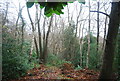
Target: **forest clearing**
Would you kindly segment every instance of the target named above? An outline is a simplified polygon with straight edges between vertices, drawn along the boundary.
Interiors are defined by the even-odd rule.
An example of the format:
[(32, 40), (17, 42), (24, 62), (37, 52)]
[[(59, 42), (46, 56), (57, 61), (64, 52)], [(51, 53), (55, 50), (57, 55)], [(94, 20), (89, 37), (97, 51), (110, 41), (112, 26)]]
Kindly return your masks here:
[(2, 81), (43, 81), (101, 81), (120, 81), (120, 0), (84, 0), (62, 1), (38, 0), (0, 0), (0, 24), (1, 28), (0, 35), (2, 39), (0, 41), (1, 47), (2, 49), (0, 50), (2, 54), (0, 57), (1, 61), (1, 68), (0, 68), (2, 76)]

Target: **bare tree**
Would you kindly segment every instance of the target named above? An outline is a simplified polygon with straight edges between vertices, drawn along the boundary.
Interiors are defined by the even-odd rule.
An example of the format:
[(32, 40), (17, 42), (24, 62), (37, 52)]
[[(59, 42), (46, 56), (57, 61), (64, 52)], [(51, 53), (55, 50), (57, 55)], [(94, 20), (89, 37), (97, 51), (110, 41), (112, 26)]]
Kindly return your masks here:
[(42, 48), (43, 50), (41, 50), (40, 54), (41, 52), (40, 57), (41, 63), (43, 63), (44, 59), (44, 54), (43, 53), (44, 49), (45, 45), (45, 35), (46, 37), (45, 32), (46, 21), (46, 17), (44, 17), (43, 28), (43, 38), (41, 40), (43, 39)]
[(88, 33), (88, 37), (87, 35), (88, 39), (88, 47), (86, 60), (86, 66), (88, 69), (89, 60), (90, 48), (90, 22), (91, 24), (90, 15), (90, 11), (91, 5), (90, 4), (90, 0), (89, 1), (89, 20)]
[(35, 35), (35, 29), (34, 24), (30, 15), (28, 7), (27, 9), (28, 15), (31, 23), (33, 36), (34, 41), (36, 49), (36, 54), (39, 55), (38, 46), (37, 41)]
[(76, 22), (77, 20), (76, 27), (75, 38), (77, 35), (78, 28), (79, 18), (82, 11), (82, 5), (81, 3), (79, 13), (78, 14)]
[(36, 9), (36, 25), (38, 28), (38, 34), (39, 46), (39, 55), (38, 53), (37, 58), (39, 58), (39, 62), (41, 60), (40, 57), (42, 53), (42, 44), (41, 39), (42, 41), (41, 37), (41, 33), (40, 24), (41, 14), (42, 16), (41, 12), (42, 14), (42, 10), (40, 10), (39, 19), (38, 16), (38, 10), (39, 12), (38, 7), (40, 5), (36, 4), (35, 3)]
[(20, 14), (19, 13), (20, 17), (20, 18), (22, 22), (21, 30), (22, 34), (21, 43), (22, 41), (21, 46), (21, 51), (23, 48), (24, 37), (24, 33), (25, 21), (22, 15), (22, 11), (24, 7), (24, 5), (20, 10), (19, 8), (20, 12), (19, 10)]
[[(104, 31), (104, 35), (103, 44), (102, 48), (104, 53), (105, 45), (106, 38), (107, 26), (108, 20), (108, 16), (105, 17), (105, 22), (104, 27), (105, 25)], [(105, 6), (104, 9), (104, 10), (106, 14), (109, 7), (105, 9)]]
[(97, 15), (97, 48), (96, 52), (98, 55), (99, 51), (98, 53), (99, 49), (99, 27), (100, 29), (99, 22), (99, 7), (100, 3), (98, 1), (97, 3), (97, 7), (98, 5), (97, 12), (98, 10)]

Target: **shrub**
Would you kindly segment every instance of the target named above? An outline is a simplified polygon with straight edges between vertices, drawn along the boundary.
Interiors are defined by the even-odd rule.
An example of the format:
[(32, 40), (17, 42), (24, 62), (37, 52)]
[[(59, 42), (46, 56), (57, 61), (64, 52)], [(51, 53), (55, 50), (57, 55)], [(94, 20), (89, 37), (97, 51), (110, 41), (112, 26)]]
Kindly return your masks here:
[(29, 69), (30, 65), (28, 62), (28, 53), (29, 43), (27, 44), (28, 43), (24, 43), (24, 48), (21, 52), (21, 44), (16, 44), (16, 42), (15, 38), (10, 35), (7, 33), (3, 33), (3, 37), (2, 50), (2, 60), (3, 58), (2, 63), (2, 70), (3, 70), (2, 72), (2, 76), (4, 80), (8, 79), (12, 79), (17, 78), (21, 76), (25, 75), (26, 71)]
[(69, 61), (67, 61), (59, 59), (58, 57), (53, 54), (48, 54), (47, 65), (50, 66), (55, 66), (60, 67), (62, 64), (67, 63), (72, 63)]

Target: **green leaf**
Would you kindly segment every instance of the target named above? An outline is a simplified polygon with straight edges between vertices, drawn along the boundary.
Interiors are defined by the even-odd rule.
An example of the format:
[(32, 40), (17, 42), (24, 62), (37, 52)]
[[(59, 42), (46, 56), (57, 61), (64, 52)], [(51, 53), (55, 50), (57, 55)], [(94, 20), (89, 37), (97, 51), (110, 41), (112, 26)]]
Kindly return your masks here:
[(28, 2), (26, 3), (27, 7), (27, 8), (31, 8), (34, 4), (34, 2)]
[(65, 6), (67, 5), (67, 2), (63, 2), (62, 5)]
[(43, 9), (44, 7), (40, 5), (40, 8)]
[(52, 16), (53, 13), (51, 12), (45, 15), (48, 17)]
[(57, 10), (60, 14), (64, 14), (61, 10), (60, 8), (59, 10)]
[(64, 9), (64, 8), (61, 3), (57, 8), (58, 9)]
[(56, 10), (53, 12), (58, 15), (60, 15), (60, 13)]
[(44, 14), (48, 17), (50, 17), (53, 13), (52, 7), (51, 9), (48, 5), (47, 7), (46, 5)]
[(46, 6), (46, 2), (37, 2), (41, 5), (40, 6), (41, 9), (45, 7)]

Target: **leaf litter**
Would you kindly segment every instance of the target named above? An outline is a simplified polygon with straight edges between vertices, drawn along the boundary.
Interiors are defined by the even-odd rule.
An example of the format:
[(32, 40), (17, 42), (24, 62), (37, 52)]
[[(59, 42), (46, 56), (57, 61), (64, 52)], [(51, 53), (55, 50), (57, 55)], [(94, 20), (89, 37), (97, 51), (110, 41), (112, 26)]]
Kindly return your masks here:
[(86, 69), (76, 70), (74, 69), (72, 64), (66, 63), (65, 63), (59, 68), (55, 66), (49, 66), (49, 67), (42, 64), (41, 63), (40, 67), (34, 68), (28, 71), (26, 76), (20, 78), (16, 80), (10, 80), (13, 81), (27, 81), (32, 80), (45, 81), (43, 80), (47, 81), (45, 80), (49, 81), (53, 80), (56, 81), (61, 80), (59, 81), (64, 80), (66, 81), (67, 80), (82, 81), (80, 80), (91, 81), (97, 81), (99, 74), (100, 73), (94, 70), (92, 70), (85, 68)]

